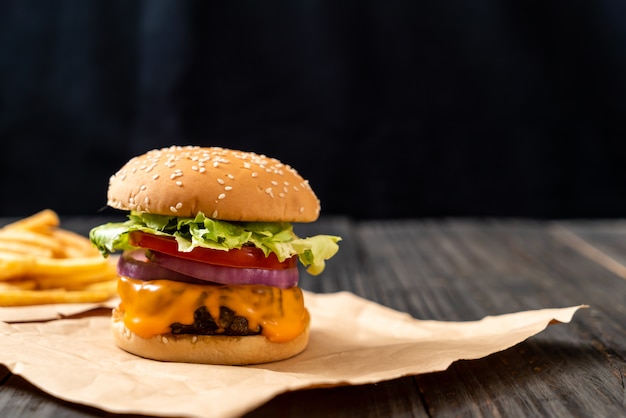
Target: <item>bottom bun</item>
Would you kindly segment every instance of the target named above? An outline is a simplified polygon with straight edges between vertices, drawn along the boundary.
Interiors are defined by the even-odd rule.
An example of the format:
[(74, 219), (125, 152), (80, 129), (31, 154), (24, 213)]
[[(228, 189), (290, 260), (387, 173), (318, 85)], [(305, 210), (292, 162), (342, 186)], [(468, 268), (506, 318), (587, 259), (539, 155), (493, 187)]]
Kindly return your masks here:
[(310, 320), (308, 314), (305, 329), (293, 340), (286, 342), (272, 342), (262, 335), (240, 336), (216, 336), (181, 334), (173, 334), (159, 335), (148, 338), (141, 337), (131, 331), (124, 325), (123, 315), (115, 308), (112, 317), (112, 331), (116, 345), (127, 352), (146, 358), (160, 361), (194, 363), (222, 365), (240, 365), (266, 363), (286, 359), (302, 352), (308, 346)]

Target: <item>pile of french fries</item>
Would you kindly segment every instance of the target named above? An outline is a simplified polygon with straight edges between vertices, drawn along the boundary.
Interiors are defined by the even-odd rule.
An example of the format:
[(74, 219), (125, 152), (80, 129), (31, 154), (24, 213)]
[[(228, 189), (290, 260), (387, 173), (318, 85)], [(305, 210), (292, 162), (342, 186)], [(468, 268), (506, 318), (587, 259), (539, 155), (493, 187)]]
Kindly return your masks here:
[(74, 232), (61, 228), (59, 216), (53, 211), (46, 209), (31, 216), (24, 218), (0, 228), (0, 306), (21, 306), (46, 304), (103, 302), (116, 295), (116, 277), (115, 258), (104, 259), (88, 238)]

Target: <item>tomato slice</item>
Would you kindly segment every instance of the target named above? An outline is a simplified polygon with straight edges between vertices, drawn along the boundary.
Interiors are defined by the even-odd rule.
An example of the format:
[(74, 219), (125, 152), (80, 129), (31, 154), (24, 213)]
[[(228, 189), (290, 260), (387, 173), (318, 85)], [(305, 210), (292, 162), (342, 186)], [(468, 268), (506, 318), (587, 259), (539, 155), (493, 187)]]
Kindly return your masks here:
[(245, 246), (240, 249), (233, 249), (226, 251), (197, 247), (188, 252), (182, 252), (178, 251), (178, 244), (174, 238), (163, 236), (159, 236), (139, 231), (132, 231), (129, 236), (130, 243), (134, 246), (149, 249), (187, 259), (212, 264), (230, 267), (249, 268), (276, 269), (286, 269), (296, 267), (297, 261), (297, 257), (292, 257), (281, 263), (275, 254), (271, 253), (266, 257), (262, 250), (252, 246)]

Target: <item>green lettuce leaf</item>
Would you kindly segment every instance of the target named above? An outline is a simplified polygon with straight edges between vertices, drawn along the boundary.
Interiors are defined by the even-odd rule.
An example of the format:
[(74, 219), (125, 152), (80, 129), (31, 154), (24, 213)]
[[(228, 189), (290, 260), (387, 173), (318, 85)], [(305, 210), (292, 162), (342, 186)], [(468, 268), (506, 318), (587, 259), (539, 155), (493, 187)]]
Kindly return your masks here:
[(178, 244), (178, 251), (187, 252), (199, 247), (222, 250), (238, 249), (245, 245), (253, 245), (263, 251), (266, 256), (273, 252), (281, 262), (295, 255), (299, 257), (300, 262), (307, 267), (307, 272), (313, 275), (318, 275), (324, 270), (325, 262), (337, 253), (340, 236), (320, 235), (307, 238), (299, 238), (293, 231), (292, 225), (287, 222), (228, 222), (209, 218), (200, 213), (194, 218), (187, 218), (131, 212), (126, 222), (107, 223), (93, 228), (89, 235), (92, 242), (105, 257), (112, 253), (134, 248), (129, 242), (129, 233), (133, 231), (141, 231), (156, 235), (174, 237)]

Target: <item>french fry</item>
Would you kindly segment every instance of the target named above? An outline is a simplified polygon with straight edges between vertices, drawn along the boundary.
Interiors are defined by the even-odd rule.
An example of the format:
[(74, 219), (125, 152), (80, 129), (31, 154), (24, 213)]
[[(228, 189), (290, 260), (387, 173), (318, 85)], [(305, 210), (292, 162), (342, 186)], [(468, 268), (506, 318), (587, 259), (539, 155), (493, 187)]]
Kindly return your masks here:
[(108, 264), (107, 260), (100, 256), (93, 257), (82, 257), (55, 259), (56, 258), (35, 258), (34, 264), (30, 266), (29, 273), (31, 275), (66, 275), (79, 272), (84, 273), (90, 272), (95, 273), (102, 271)]
[(18, 255), (28, 255), (36, 257), (53, 257), (54, 253), (52, 249), (44, 247), (32, 245), (30, 244), (18, 241), (4, 241), (0, 236), (0, 252), (13, 254)]
[(35, 262), (35, 257), (27, 254), (19, 254), (11, 252), (0, 251), (0, 280), (7, 280), (22, 276), (26, 274)]
[(53, 211), (49, 209), (45, 209), (35, 214), (4, 226), (2, 229), (11, 229), (26, 230), (38, 232), (45, 232), (60, 225), (60, 221), (58, 215)]
[(95, 283), (90, 284), (86, 286), (83, 290), (90, 291), (104, 291), (109, 293), (111, 297), (117, 295), (117, 281), (112, 281), (102, 281)]
[(18, 306), (42, 304), (100, 302), (107, 300), (116, 294), (116, 257), (103, 258), (87, 237), (61, 228), (59, 218), (54, 211), (46, 209), (31, 216), (24, 218), (0, 228), (0, 306)]
[(21, 280), (16, 280), (0, 281), (0, 292), (10, 290), (33, 290), (38, 288), (37, 282), (33, 280), (27, 280), (19, 279)]
[(64, 252), (62, 243), (57, 240), (52, 236), (27, 230), (11, 229), (6, 230), (2, 229), (0, 232), (0, 248), (2, 248), (2, 244), (7, 245), (12, 244), (16, 247), (20, 246), (24, 248), (29, 248), (33, 251), (40, 251), (41, 253), (50, 254), (49, 257), (60, 257)]
[(95, 303), (107, 301), (113, 295), (107, 290), (80, 290), (68, 291), (64, 289), (55, 289), (51, 290), (6, 290), (0, 292), (0, 306), (19, 306), (49, 304), (72, 303)]
[(61, 229), (57, 229), (52, 234), (53, 239), (57, 240), (63, 246), (63, 255), (68, 258), (86, 256), (100, 256), (99, 252), (87, 238), (81, 235), (71, 231)]
[(68, 274), (43, 274), (32, 276), (32, 280), (37, 284), (37, 288), (42, 289), (48, 289), (63, 288), (69, 290), (74, 290), (88, 287), (97, 283), (109, 282), (116, 283), (116, 280), (109, 280), (113, 277), (116, 277), (116, 269), (113, 259), (109, 261), (108, 266), (104, 266), (100, 271), (73, 271)]

